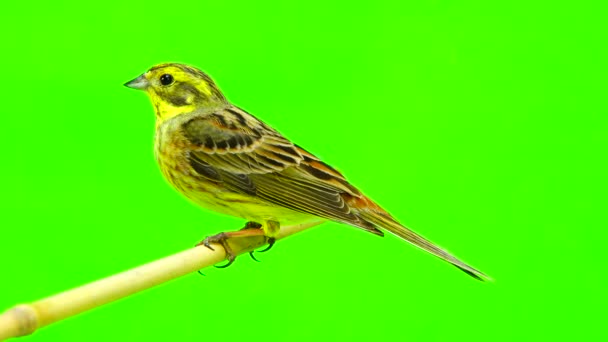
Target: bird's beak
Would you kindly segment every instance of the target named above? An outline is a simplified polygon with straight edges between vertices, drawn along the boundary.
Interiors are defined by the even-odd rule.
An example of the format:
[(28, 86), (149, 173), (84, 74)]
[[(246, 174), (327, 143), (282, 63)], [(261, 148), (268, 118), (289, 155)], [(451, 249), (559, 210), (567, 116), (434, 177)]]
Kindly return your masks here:
[(127, 87), (142, 90), (146, 90), (149, 85), (149, 81), (145, 78), (144, 74), (143, 74), (138, 77), (124, 84)]

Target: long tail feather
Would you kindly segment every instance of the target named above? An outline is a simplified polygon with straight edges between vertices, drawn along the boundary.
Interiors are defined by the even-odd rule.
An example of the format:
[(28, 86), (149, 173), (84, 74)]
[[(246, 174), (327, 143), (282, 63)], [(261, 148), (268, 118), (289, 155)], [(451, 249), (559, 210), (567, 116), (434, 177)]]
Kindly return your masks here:
[(400, 224), (389, 215), (384, 212), (380, 212), (373, 210), (364, 210), (359, 213), (360, 217), (369, 222), (392, 233), (393, 234), (423, 249), (448, 262), (476, 279), (483, 281), (485, 280), (489, 280), (490, 278), (481, 272), (467, 264), (461, 261), (446, 251), (440, 248), (420, 235), (414, 232)]

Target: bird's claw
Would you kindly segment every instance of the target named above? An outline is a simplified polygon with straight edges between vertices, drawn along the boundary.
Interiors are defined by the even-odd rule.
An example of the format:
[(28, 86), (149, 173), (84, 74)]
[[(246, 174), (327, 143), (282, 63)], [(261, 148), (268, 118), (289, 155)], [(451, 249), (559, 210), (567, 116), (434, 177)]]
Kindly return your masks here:
[(213, 251), (216, 250), (210, 245), (213, 243), (217, 243), (221, 245), (225, 250), (226, 258), (229, 262), (224, 265), (216, 265), (213, 267), (220, 268), (225, 268), (231, 265), (235, 261), (236, 257), (229, 245), (228, 246), (227, 240), (229, 236), (225, 233), (220, 233), (215, 235), (206, 237), (203, 241), (199, 242), (196, 246), (202, 245), (208, 248)]
[(270, 250), (274, 245), (276, 241), (277, 240), (273, 237), (269, 237), (267, 243), (268, 241), (268, 246), (262, 250), (256, 251), (259, 252), (266, 252)]
[(250, 251), (249, 254), (254, 261), (259, 262), (261, 262), (255, 257), (254, 252), (256, 251)]
[(272, 248), (276, 241), (276, 239), (272, 237), (268, 238), (268, 246), (265, 248), (261, 250), (257, 251), (253, 251), (249, 252), (249, 254), (253, 260), (254, 260), (258, 262), (260, 261), (254, 256), (254, 252), (266, 252)]

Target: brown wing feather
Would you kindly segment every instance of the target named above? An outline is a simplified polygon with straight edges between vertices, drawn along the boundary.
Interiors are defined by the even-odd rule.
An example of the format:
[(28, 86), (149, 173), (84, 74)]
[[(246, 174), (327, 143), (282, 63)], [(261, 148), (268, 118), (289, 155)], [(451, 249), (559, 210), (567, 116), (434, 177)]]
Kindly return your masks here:
[(345, 181), (343, 176), (311, 154), (294, 145), (277, 132), (247, 113), (235, 107), (231, 107), (221, 112), (194, 117), (183, 125), (183, 134), (190, 143), (189, 159), (193, 170), (206, 179), (223, 184), (232, 191), (254, 196), (273, 204), (359, 227), (378, 235), (384, 235), (371, 224), (359, 218), (346, 203), (343, 194), (350, 196), (362, 196), (359, 192)]

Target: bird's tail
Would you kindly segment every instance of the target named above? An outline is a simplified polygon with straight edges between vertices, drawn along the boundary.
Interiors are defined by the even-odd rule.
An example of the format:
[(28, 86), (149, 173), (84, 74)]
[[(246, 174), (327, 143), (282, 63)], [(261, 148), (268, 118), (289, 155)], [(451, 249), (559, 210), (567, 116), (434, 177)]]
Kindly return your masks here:
[(481, 272), (461, 261), (446, 251), (431, 242), (420, 235), (405, 227), (399, 223), (387, 213), (368, 199), (372, 208), (368, 206), (368, 210), (363, 210), (359, 212), (359, 216), (366, 221), (380, 228), (384, 229), (401, 238), (423, 249), (448, 262), (475, 278), (482, 281), (491, 279)]

